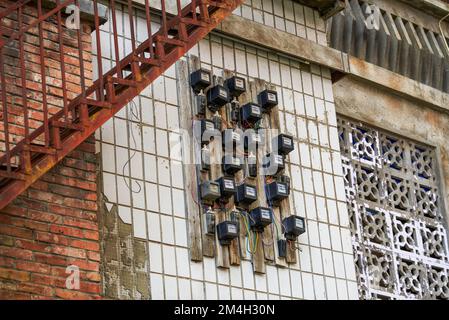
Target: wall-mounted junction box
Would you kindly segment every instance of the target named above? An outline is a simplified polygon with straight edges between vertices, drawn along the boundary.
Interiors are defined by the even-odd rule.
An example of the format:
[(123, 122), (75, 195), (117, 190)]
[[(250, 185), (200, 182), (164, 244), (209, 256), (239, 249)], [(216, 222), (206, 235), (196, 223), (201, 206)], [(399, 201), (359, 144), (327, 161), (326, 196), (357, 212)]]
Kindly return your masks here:
[(253, 178), (257, 177), (258, 171), (257, 161), (257, 157), (254, 154), (250, 153), (247, 158), (248, 171), (247, 174), (249, 177), (253, 177)]
[(259, 93), (258, 97), (259, 103), (263, 110), (263, 111), (267, 112), (271, 110), (274, 107), (278, 105), (278, 99), (277, 92), (272, 90), (267, 89)]
[(222, 142), (223, 146), (230, 146), (235, 147), (240, 145), (241, 143), (242, 136), (241, 135), (241, 131), (233, 129), (227, 129), (222, 131)]
[(204, 144), (208, 144), (210, 143), (210, 139), (213, 135), (215, 128), (214, 122), (210, 120), (203, 119), (202, 121), (201, 119), (201, 141), (204, 146)]
[(250, 147), (251, 150), (255, 152), (257, 147), (261, 145), (262, 141), (262, 139), (261, 134), (253, 130), (248, 134), (245, 133), (249, 131), (248, 130), (245, 132), (244, 139), (244, 147), (246, 152)]
[(236, 221), (225, 221), (218, 224), (217, 225), (217, 235), (221, 245), (230, 245), (231, 241), (236, 238), (237, 238), (239, 234), (238, 231), (238, 225)]
[(269, 175), (274, 175), (285, 168), (285, 164), (283, 155), (278, 154), (274, 153), (269, 153), (271, 154), (266, 155), (264, 161), (264, 168), (267, 169)]
[(250, 204), (257, 200), (257, 190), (255, 186), (245, 183), (243, 183), (237, 187), (237, 190), (234, 199), (236, 203), (249, 205)]
[(277, 241), (278, 249), (278, 256), (282, 258), (285, 258), (287, 255), (287, 241), (284, 239), (280, 239)]
[(210, 169), (210, 150), (206, 147), (208, 146), (204, 146), (201, 151), (201, 165), (200, 170), (205, 171), (209, 171)]
[(215, 234), (215, 215), (214, 211), (210, 210), (207, 210), (203, 215), (203, 225), (204, 231), (206, 234), (213, 235)]
[(305, 233), (305, 222), (304, 218), (294, 215), (292, 215), (288, 217), (283, 219), (282, 223), (284, 231), (285, 238), (292, 241), (295, 241), (299, 235)]
[(195, 96), (196, 114), (199, 115), (205, 115), (207, 104), (207, 100), (205, 95), (201, 94)]
[(261, 207), (257, 207), (250, 211), (250, 224), (251, 228), (255, 230), (257, 232), (263, 232), (265, 227), (271, 224), (272, 222), (272, 210), (269, 208)]

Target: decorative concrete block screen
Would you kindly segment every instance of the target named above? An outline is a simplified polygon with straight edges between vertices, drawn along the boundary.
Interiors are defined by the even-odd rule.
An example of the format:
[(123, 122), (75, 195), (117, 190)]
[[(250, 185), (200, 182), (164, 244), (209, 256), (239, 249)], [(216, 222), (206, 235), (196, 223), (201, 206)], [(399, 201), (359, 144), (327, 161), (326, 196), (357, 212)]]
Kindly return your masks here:
[[(186, 299), (358, 299), (357, 286), (342, 171), (335, 109), (329, 70), (318, 66), (305, 64), (259, 48), (211, 34), (192, 50), (187, 58), (165, 73), (97, 132), (97, 149), (100, 154), (102, 202), (101, 206), (103, 266), (103, 275), (106, 296), (119, 298)], [(280, 129), (294, 137), (295, 150), (287, 158), (287, 173), (291, 178), (291, 212), (306, 218), (306, 233), (299, 237), (296, 263), (280, 266), (275, 263), (267, 263), (265, 273), (254, 273), (250, 253), (240, 260), (240, 265), (217, 267), (216, 258), (204, 256), (200, 262), (191, 261), (192, 229), (189, 222), (191, 218), (188, 208), (198, 196), (190, 192), (180, 155), (188, 151), (179, 147), (183, 138), (180, 129), (186, 104), (182, 102), (183, 93), (191, 89), (180, 69), (194, 57), (198, 57), (201, 67), (210, 70), (216, 76), (223, 77), (226, 70), (246, 79), (248, 84), (258, 78), (274, 86), (280, 97), (279, 109)], [(113, 49), (106, 41), (102, 46), (105, 61), (113, 59)], [(119, 33), (123, 34), (123, 47), (119, 49), (126, 52), (129, 29), (120, 27)], [(109, 32), (110, 25), (102, 27), (102, 32)], [(135, 12), (137, 18), (145, 13)]]
[(348, 207), (360, 297), (368, 299), (449, 299), (449, 288), (448, 275), (449, 269), (447, 231), (445, 227), (443, 200), (440, 195), (436, 157), (436, 150), (431, 147), (339, 116), (338, 124)]

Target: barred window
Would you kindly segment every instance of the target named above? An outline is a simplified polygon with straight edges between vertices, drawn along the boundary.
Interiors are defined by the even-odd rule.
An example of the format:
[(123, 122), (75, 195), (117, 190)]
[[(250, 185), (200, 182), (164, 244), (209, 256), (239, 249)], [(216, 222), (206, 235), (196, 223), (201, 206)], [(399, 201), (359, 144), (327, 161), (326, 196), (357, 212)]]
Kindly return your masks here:
[(338, 122), (340, 143), (353, 247), (358, 280), (360, 299), (449, 299), (449, 267), (447, 233), (442, 200), (440, 193), (435, 149), (408, 139), (366, 125), (340, 116)]

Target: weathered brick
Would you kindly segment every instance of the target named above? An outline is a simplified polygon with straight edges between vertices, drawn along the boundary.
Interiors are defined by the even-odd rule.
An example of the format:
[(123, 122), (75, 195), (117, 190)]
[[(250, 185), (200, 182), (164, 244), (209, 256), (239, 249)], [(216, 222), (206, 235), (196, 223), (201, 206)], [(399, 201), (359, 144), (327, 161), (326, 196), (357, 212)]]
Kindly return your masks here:
[[(95, 148), (95, 139), (91, 136), (56, 166), (38, 180), (9, 205), (0, 211), (0, 299), (83, 299), (100, 298), (101, 285), (98, 223), (97, 216), (97, 180)], [(24, 37), (24, 49), (27, 69), (25, 73), (28, 102), (28, 124), (31, 131), (40, 127), (44, 118), (42, 110), (42, 82), (39, 45), (43, 42), (45, 49), (45, 78), (47, 85), (47, 103), (49, 115), (54, 114), (63, 108), (61, 70), (57, 28), (50, 19), (43, 24), (44, 36), (41, 40), (36, 28), (31, 28)], [(80, 62), (78, 58), (78, 46), (83, 49), (84, 74), (86, 85), (92, 84), (93, 70), (91, 48), (91, 28), (83, 24), (82, 43), (78, 44), (76, 31), (66, 29), (62, 36), (65, 49), (67, 99), (71, 100), (81, 92), (80, 83)], [(9, 128), (10, 138), (20, 142), (26, 131), (21, 97), (21, 81), (17, 47), (5, 48), (4, 57), (5, 75), (7, 95)], [(67, 277), (66, 268), (71, 265), (80, 267), (81, 290), (67, 290), (65, 283)], [(36, 19), (37, 13), (34, 6), (25, 6), (22, 15), (24, 24), (28, 24)], [(7, 16), (2, 22), (4, 27), (18, 23)], [(15, 1), (6, 0), (0, 3), (0, 7), (8, 6)], [(0, 129), (0, 147), (5, 138), (4, 132)]]
[(33, 259), (33, 252), (29, 250), (20, 250), (16, 248), (0, 246), (0, 256), (3, 256), (17, 258), (26, 260), (30, 260)]
[(60, 289), (56, 288), (55, 291), (57, 297), (64, 299), (79, 300), (84, 300), (97, 299), (100, 297), (97, 295), (93, 295), (77, 291)]
[(30, 277), (30, 273), (28, 272), (16, 270), (12, 269), (0, 268), (0, 278), (19, 281), (29, 281)]
[(50, 232), (57, 234), (61, 234), (73, 237), (82, 238), (83, 238), (83, 230), (77, 228), (59, 225), (52, 225), (50, 228)]
[(19, 238), (32, 239), (32, 231), (27, 229), (21, 228), (16, 227), (11, 225), (0, 225), (0, 234), (4, 235), (8, 235)]
[(45, 264), (32, 262), (28, 261), (17, 261), (15, 265), (17, 269), (27, 271), (39, 273), (47, 273), (51, 270), (49, 266)]
[(99, 250), (99, 242), (80, 240), (74, 240), (70, 242), (70, 244), (71, 246), (79, 248), (88, 250), (97, 251)]

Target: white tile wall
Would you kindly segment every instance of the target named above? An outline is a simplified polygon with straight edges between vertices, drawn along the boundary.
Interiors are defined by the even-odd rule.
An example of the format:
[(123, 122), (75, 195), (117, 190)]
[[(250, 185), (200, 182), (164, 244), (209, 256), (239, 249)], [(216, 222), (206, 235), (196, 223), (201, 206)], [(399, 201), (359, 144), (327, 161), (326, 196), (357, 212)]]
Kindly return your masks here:
[[(296, 61), (210, 34), (189, 52), (201, 58), (202, 66), (221, 76), (224, 67), (250, 80), (257, 77), (276, 85), (280, 100), (280, 119), (285, 131), (294, 135), (296, 150), (289, 156), (288, 167), (292, 180), (292, 202), (294, 212), (307, 218), (307, 232), (299, 238), (299, 262), (284, 269), (269, 264), (264, 275), (254, 274), (250, 260), (243, 260), (241, 265), (223, 269), (216, 268), (215, 258), (206, 258), (201, 262), (190, 262), (188, 248), (188, 219), (185, 202), (191, 200), (184, 192), (183, 168), (173, 141), (179, 138), (179, 112), (176, 71), (173, 67), (158, 79), (96, 133), (102, 164), (103, 192), (109, 202), (120, 206), (120, 218), (125, 222), (133, 225), (134, 236), (148, 241), (151, 295), (153, 299), (243, 299), (357, 299), (357, 293), (342, 175), (334, 104), (329, 70), (313, 65), (306, 67)], [(316, 12), (289, 0), (249, 0), (234, 13), (252, 20), (325, 44), (325, 25)], [(105, 61), (114, 56), (108, 43), (102, 43)], [(125, 40), (130, 37), (125, 30), (121, 30)], [(101, 32), (108, 32), (108, 25)]]

